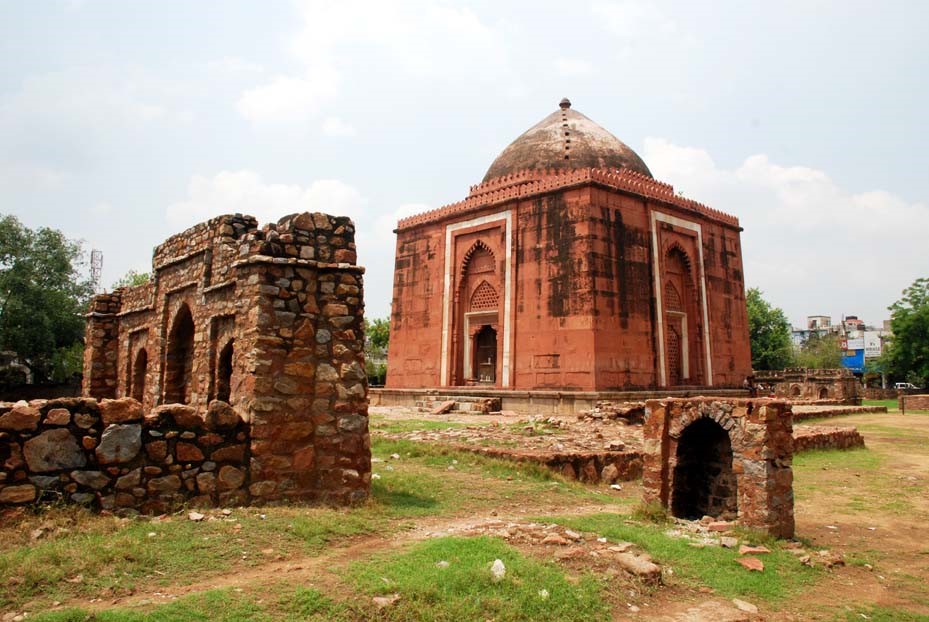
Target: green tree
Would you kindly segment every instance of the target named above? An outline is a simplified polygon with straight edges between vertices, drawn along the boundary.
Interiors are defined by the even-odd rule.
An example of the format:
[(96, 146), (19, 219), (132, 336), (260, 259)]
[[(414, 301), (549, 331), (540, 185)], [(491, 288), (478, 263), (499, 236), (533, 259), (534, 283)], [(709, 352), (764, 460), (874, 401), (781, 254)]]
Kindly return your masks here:
[(365, 317), (365, 336), (373, 349), (387, 352), (387, 345), (390, 341), (390, 319), (378, 317), (373, 322), (369, 322)]
[(140, 273), (130, 268), (120, 279), (113, 283), (112, 288), (113, 289), (124, 287), (133, 287), (145, 284), (150, 281), (150, 273), (146, 272)]
[(882, 359), (882, 363), (886, 363), (886, 369), (896, 380), (904, 380), (922, 386), (929, 380), (929, 278), (919, 278), (903, 292), (903, 297), (889, 307), (891, 318), (892, 339), (886, 352)]
[(383, 385), (386, 379), (387, 368), (386, 363), (386, 357), (389, 340), (389, 318), (376, 318), (371, 322), (366, 317), (364, 321), (365, 333), (365, 345), (366, 371), (369, 378), (369, 383), (373, 385)]
[(840, 347), (838, 336), (834, 334), (826, 334), (812, 333), (802, 345), (797, 357), (797, 366), (813, 369), (835, 369), (842, 366), (842, 351)]
[(78, 272), (83, 258), (80, 243), (67, 239), (61, 232), (48, 228), (30, 229), (22, 225), (15, 216), (0, 216), (0, 348), (16, 352), (33, 373), (33, 381), (63, 380), (80, 369), (80, 352), (84, 330), (83, 314), (92, 291), (91, 283)]
[(749, 324), (752, 365), (755, 370), (767, 370), (782, 369), (792, 365), (794, 356), (791, 340), (791, 328), (783, 311), (779, 308), (771, 306), (762, 296), (762, 291), (757, 288), (751, 288), (747, 291), (746, 298)]

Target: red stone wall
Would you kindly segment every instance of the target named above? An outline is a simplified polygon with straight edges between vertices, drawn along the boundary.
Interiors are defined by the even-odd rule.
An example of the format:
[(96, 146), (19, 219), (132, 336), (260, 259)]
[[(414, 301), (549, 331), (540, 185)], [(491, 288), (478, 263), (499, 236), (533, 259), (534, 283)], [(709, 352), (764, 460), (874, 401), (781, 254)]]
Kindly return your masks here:
[[(387, 384), (390, 388), (441, 387), (443, 311), (449, 313), (449, 386), (466, 384), (460, 373), (462, 324), (460, 299), (444, 305), (446, 234), (450, 241), (448, 274), (452, 295), (460, 288), (466, 253), (478, 241), (492, 250), (498, 262), (497, 280), (502, 281), (505, 268), (505, 218), (497, 215), (508, 210), (513, 214), (511, 340), (513, 367), (511, 389), (614, 390), (644, 389), (660, 385), (654, 282), (654, 244), (650, 220), (653, 211), (700, 224), (702, 247), (692, 230), (659, 222), (656, 234), (663, 283), (666, 250), (680, 248), (692, 264), (692, 286), (688, 292), (690, 375), (682, 384), (739, 388), (751, 369), (738, 225), (713, 213), (689, 210), (626, 190), (593, 183), (566, 184), (559, 176), (536, 194), (510, 192), (505, 200), (493, 201), (498, 195), (469, 199), (461, 211), (444, 210), (403, 221), (398, 231)], [(712, 378), (706, 375), (705, 332), (710, 331)], [(709, 323), (706, 328), (703, 313), (703, 276)], [(700, 272), (699, 256), (702, 250), (705, 275)], [(498, 367), (501, 371), (502, 345), (499, 341)], [(461, 222), (484, 221), (463, 228)], [(495, 386), (504, 386), (499, 372)], [(503, 315), (501, 288), (500, 324)]]
[(644, 427), (643, 481), (645, 500), (672, 507), (679, 489), (675, 477), (680, 439), (689, 426), (708, 418), (726, 433), (731, 447), (731, 469), (737, 480), (737, 504), (738, 522), (745, 526), (764, 530), (779, 537), (791, 538), (794, 533), (793, 499), (791, 462), (793, 453), (792, 420), (789, 403), (771, 400), (718, 400), (709, 398), (647, 400)]
[(898, 408), (901, 410), (929, 410), (929, 395), (900, 395), (898, 398)]

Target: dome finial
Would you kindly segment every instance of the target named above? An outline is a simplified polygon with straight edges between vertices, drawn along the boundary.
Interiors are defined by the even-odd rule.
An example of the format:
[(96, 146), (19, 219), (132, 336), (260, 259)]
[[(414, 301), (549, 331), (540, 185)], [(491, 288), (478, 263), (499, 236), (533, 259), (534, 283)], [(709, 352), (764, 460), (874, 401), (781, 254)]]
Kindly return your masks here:
[(569, 99), (568, 98), (564, 98), (559, 102), (559, 107), (563, 110), (565, 110), (571, 107), (571, 103)]

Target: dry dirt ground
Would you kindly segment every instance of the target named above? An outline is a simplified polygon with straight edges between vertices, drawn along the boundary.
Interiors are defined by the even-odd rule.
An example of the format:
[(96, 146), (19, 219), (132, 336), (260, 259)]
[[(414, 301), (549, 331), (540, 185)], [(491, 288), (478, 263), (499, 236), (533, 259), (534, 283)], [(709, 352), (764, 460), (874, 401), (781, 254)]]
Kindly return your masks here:
[[(894, 412), (831, 418), (828, 425), (855, 425), (865, 436), (868, 452), (822, 452), (796, 458), (795, 473), (797, 536), (805, 550), (813, 552), (825, 549), (843, 554), (846, 563), (823, 573), (813, 584), (788, 600), (756, 602), (758, 613), (747, 612), (709, 588), (669, 581), (665, 587), (630, 592), (630, 598), (611, 601), (614, 619), (730, 622), (754, 620), (824, 620), (873, 619), (869, 614), (852, 612), (851, 606), (890, 613), (875, 620), (920, 620), (929, 615), (929, 457), (929, 414), (900, 415)], [(344, 564), (440, 535), (478, 532), (488, 525), (524, 524), (539, 516), (583, 516), (607, 512), (628, 512), (641, 495), (640, 482), (624, 482), (620, 491), (601, 485), (588, 487), (592, 495), (579, 502), (562, 497), (554, 501), (542, 495), (522, 495), (475, 509), (466, 507), (440, 516), (409, 517), (405, 528), (386, 535), (372, 534), (343, 539), (312, 554), (275, 556), (232, 572), (169, 584), (142, 585), (131, 594), (102, 599), (74, 598), (58, 604), (97, 612), (114, 606), (142, 606), (167, 602), (184, 595), (225, 587), (257, 595), (279, 588), (280, 584), (310, 585), (319, 590), (344, 591)], [(419, 422), (506, 426), (516, 429), (525, 424), (525, 416), (477, 415), (430, 416), (408, 408), (372, 408), (372, 435), (388, 429), (418, 430)], [(460, 485), (478, 488), (486, 484), (478, 474), (455, 473)], [(17, 531), (33, 528), (27, 520), (16, 525)], [(387, 461), (374, 464), (374, 472), (387, 468)], [(617, 497), (630, 501), (624, 505), (615, 503)]]

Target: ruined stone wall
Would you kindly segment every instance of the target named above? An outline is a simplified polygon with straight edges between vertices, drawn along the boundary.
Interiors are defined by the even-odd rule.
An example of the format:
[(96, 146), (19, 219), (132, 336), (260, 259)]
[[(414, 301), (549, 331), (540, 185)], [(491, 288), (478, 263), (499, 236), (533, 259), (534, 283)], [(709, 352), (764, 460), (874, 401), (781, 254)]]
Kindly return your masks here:
[(268, 502), (290, 499), (323, 500), (347, 504), (367, 497), (370, 483), (370, 454), (367, 426), (367, 388), (363, 355), (363, 268), (357, 266), (353, 224), (349, 218), (307, 213), (290, 215), (259, 229), (254, 218), (237, 214), (217, 217), (170, 238), (154, 250), (152, 282), (95, 299), (95, 312), (89, 316), (84, 391), (88, 397), (134, 397), (148, 412), (163, 404), (184, 403), (203, 413), (216, 401), (228, 403), (251, 425), (250, 500)]
[(216, 401), (205, 415), (188, 406), (166, 405), (145, 413), (137, 401), (129, 399), (63, 398), (0, 404), (0, 505), (66, 501), (107, 510), (130, 510), (161, 514), (186, 503), (204, 507), (249, 503), (249, 427), (230, 406)]
[(929, 410), (929, 395), (898, 395), (898, 408), (901, 410)]
[(681, 443), (688, 428), (698, 423), (703, 427), (724, 431), (730, 447), (731, 472), (735, 477), (735, 506), (739, 523), (746, 526), (764, 530), (779, 537), (792, 537), (794, 532), (793, 498), (791, 460), (794, 453), (790, 404), (785, 402), (765, 399), (753, 400), (719, 400), (711, 398), (653, 400), (647, 401), (644, 427), (643, 482), (645, 501), (659, 503), (668, 508), (675, 507), (676, 495), (682, 494), (680, 473), (676, 473), (679, 457), (686, 452)]
[(754, 372), (756, 384), (762, 384), (778, 398), (809, 401), (824, 400), (837, 400), (841, 403), (852, 404), (861, 404), (860, 384), (857, 378), (847, 369), (818, 369), (790, 368), (785, 370), (763, 371)]

